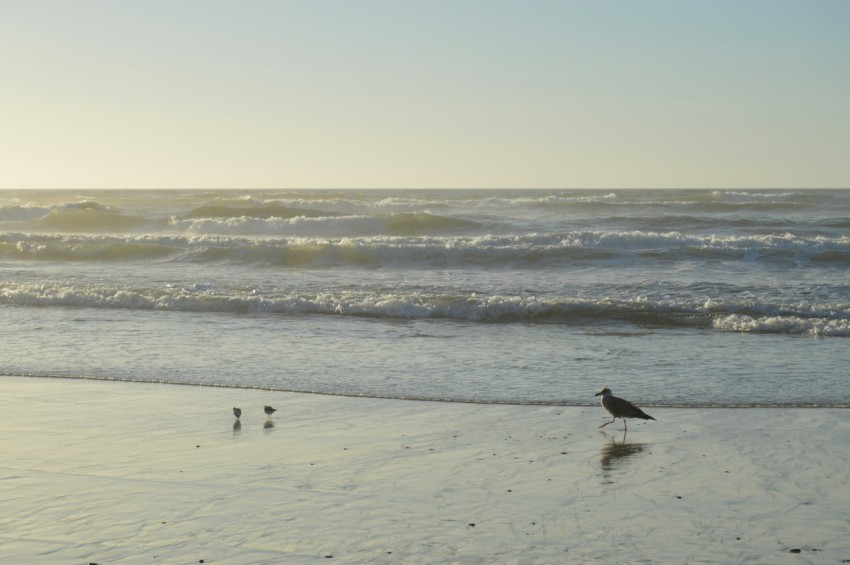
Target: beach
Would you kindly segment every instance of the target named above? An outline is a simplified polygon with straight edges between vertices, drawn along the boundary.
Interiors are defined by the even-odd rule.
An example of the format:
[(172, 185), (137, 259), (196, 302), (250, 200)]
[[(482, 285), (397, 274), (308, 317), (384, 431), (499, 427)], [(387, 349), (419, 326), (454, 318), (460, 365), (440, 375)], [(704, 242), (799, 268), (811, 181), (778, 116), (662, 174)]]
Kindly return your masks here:
[[(840, 563), (850, 559), (850, 469), (850, 411), (838, 408), (643, 408), (658, 421), (632, 421), (626, 435), (620, 420), (599, 431), (607, 415), (597, 406), (534, 406), (391, 400), (239, 389), (66, 379), (2, 377), (4, 428), (0, 563), (579, 563), (583, 562), (654, 563)], [(233, 405), (242, 408), (241, 426), (234, 426)], [(279, 410), (269, 420), (262, 411), (266, 403)]]
[[(850, 112), (850, 2), (624, 2), (487, 2), (149, 2), (3, 2), (3, 125), (0, 185), (0, 415), (0, 565), (293, 565), (324, 563), (393, 565), (850, 564)], [(613, 421), (603, 406), (618, 414), (649, 414), (649, 420)]]

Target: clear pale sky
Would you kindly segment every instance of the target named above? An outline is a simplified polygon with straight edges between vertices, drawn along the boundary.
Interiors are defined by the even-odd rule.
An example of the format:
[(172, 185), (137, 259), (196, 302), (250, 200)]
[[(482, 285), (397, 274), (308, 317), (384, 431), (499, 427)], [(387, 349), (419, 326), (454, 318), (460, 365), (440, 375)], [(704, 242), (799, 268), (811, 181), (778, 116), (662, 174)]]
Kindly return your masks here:
[(455, 187), (613, 188), (622, 187), (850, 187), (850, 0), (515, 0), (143, 0), (0, 0), (0, 188), (33, 187), (236, 187), (240, 188)]

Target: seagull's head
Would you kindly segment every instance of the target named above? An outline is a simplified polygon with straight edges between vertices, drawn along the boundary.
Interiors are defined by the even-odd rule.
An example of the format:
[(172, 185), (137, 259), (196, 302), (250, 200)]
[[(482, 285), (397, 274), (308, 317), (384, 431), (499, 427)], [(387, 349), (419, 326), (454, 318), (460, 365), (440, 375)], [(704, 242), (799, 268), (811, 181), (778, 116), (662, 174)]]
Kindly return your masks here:
[(605, 396), (610, 395), (612, 394), (611, 389), (606, 387), (607, 388), (604, 388), (599, 392), (594, 395), (595, 396), (601, 396), (599, 395)]

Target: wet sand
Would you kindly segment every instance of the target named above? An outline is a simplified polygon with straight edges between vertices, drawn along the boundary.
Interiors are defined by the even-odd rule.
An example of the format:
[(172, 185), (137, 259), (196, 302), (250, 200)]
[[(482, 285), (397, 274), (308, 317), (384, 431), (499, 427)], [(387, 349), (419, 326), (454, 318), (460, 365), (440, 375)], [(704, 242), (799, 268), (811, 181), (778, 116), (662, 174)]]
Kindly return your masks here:
[[(632, 421), (624, 438), (620, 420), (599, 432), (597, 426), (608, 419), (600, 407), (557, 407), (459, 404), (336, 397), (248, 390), (131, 383), (0, 377), (4, 426), (0, 526), (0, 563), (236, 563), (688, 563), (850, 563), (850, 409), (645, 409), (659, 421)], [(242, 408), (241, 427), (234, 427), (233, 405)], [(266, 403), (279, 409), (270, 421), (262, 411)]]

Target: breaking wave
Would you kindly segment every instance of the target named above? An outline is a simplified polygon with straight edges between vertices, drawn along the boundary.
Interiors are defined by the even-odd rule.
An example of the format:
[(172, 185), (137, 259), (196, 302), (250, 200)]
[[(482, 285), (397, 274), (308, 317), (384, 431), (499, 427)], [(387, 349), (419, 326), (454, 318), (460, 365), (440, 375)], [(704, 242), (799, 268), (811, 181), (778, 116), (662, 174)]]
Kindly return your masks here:
[(330, 291), (314, 293), (301, 293), (259, 288), (219, 289), (210, 285), (178, 286), (166, 285), (156, 288), (77, 287), (58, 284), (23, 284), (1, 283), (0, 288), (0, 305), (9, 306), (91, 308), (239, 314), (294, 315), (323, 315), (404, 320), (433, 319), (479, 323), (536, 323), (592, 326), (623, 322), (643, 327), (710, 329), (729, 332), (771, 333), (834, 337), (850, 337), (850, 303), (799, 304), (771, 303), (755, 305), (748, 301), (651, 300), (644, 297), (624, 298), (602, 297), (594, 298), (524, 295), (480, 295), (476, 293), (438, 293), (419, 290), (401, 291)]

